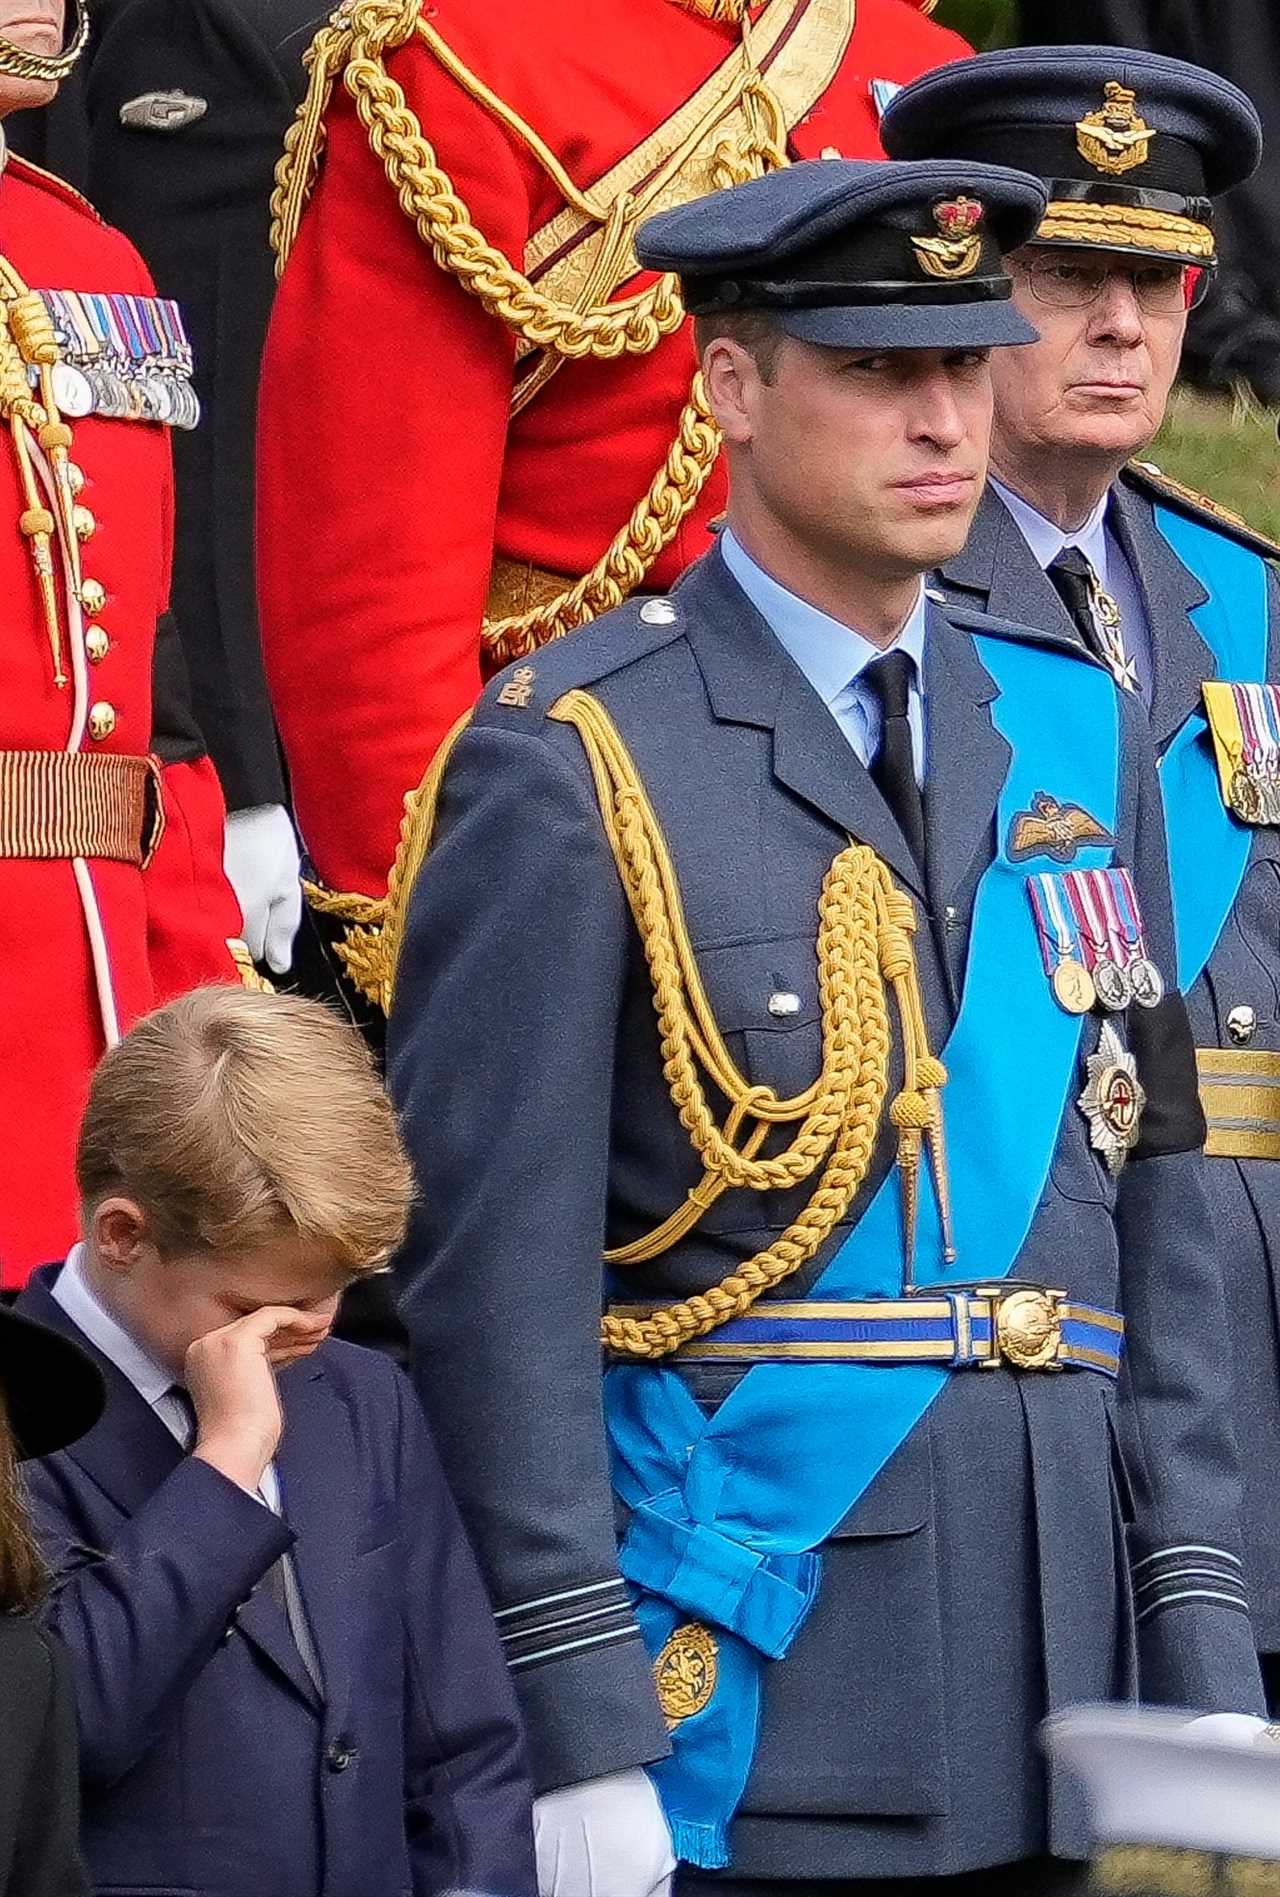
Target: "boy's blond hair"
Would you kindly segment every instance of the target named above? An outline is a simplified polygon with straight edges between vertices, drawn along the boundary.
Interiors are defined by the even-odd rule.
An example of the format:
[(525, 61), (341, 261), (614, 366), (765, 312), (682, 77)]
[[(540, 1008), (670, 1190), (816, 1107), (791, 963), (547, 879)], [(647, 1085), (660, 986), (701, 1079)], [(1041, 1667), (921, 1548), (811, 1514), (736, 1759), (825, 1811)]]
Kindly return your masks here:
[(255, 1250), (291, 1232), (332, 1249), (335, 1267), (356, 1276), (382, 1268), (403, 1237), (412, 1195), (411, 1174), (391, 1108), (365, 1044), (354, 1031), (318, 1002), (224, 986), (200, 988), (144, 1018), (102, 1060), (93, 1078), (78, 1143), (76, 1179), (87, 1212), (115, 1193), (135, 1201), (147, 1215), (153, 1240), (162, 1256)]

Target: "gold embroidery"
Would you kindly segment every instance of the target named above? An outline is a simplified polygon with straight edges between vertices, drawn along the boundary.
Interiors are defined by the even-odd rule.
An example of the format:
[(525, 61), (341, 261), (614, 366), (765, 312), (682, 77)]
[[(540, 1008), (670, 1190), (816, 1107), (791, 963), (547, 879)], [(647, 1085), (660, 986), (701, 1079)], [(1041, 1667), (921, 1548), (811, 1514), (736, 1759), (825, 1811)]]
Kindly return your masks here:
[(1120, 175), (1147, 163), (1151, 142), (1158, 134), (1136, 113), (1136, 94), (1113, 80), (1104, 86), (1104, 104), (1100, 110), (1088, 115), (1075, 126), (1077, 147), (1081, 156), (1097, 170), (1108, 175)]
[(712, 1698), (718, 1678), (718, 1650), (716, 1641), (706, 1628), (697, 1623), (688, 1623), (675, 1629), (661, 1650), (654, 1664), (654, 1679), (660, 1706), (669, 1730), (704, 1709)]
[(1190, 262), (1211, 262), (1215, 254), (1214, 237), (1209, 227), (1190, 218), (1129, 206), (1060, 200), (1051, 201), (1036, 235), (1041, 242), (1054, 241), (1112, 249), (1155, 247), (1172, 252)]
[(936, 278), (959, 279), (972, 275), (980, 261), (981, 239), (978, 233), (984, 212), (980, 202), (962, 195), (955, 199), (939, 202), (933, 206), (933, 217), (939, 233), (938, 237), (912, 236), (910, 241), (918, 262), (926, 274)]

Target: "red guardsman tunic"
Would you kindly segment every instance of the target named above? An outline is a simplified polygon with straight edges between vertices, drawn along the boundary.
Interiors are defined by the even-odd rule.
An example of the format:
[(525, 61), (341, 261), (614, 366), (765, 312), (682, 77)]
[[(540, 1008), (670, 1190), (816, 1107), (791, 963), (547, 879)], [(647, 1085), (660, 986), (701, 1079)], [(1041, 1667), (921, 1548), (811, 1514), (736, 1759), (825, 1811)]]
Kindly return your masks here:
[[(567, 362), (513, 419), (513, 335), (440, 265), (395, 196), (341, 78), (328, 114), (320, 174), (279, 288), (265, 359), (260, 410), (259, 580), (268, 673), (304, 839), (322, 880), (334, 889), (381, 896), (395, 849), (403, 798), (482, 685), (481, 626), (496, 558), (576, 579), (593, 566), (648, 489), (674, 438), (695, 367), (688, 325), (644, 355)], [(423, 16), (476, 77), (538, 135), (580, 190), (589, 190), (695, 94), (740, 42), (740, 28), (669, 0), (433, 0)], [(565, 202), (545, 164), (419, 40), (390, 51), (386, 61), (478, 232), (515, 264)], [(789, 136), (790, 157), (880, 156), (872, 81), (903, 82), (970, 49), (904, 0), (857, 0), (852, 37), (826, 90)], [(707, 524), (725, 504), (719, 468), (643, 584), (663, 588), (708, 545)], [(839, 0), (793, 0), (794, 26), (821, 40)]]
[[(84, 476), (78, 499), (83, 607), (70, 598), (65, 537), (54, 533), (51, 548), (64, 685), (58, 686), (49, 625), (22, 520), (31, 510), (9, 421), (0, 428), (0, 873), (4, 919), (0, 941), (0, 1284), (18, 1288), (36, 1264), (62, 1256), (75, 1235), (74, 1147), (90, 1072), (111, 1038), (152, 1007), (199, 983), (237, 976), (228, 942), (239, 934), (239, 911), (222, 873), (223, 806), (217, 780), (185, 713), (177, 635), (166, 627), (172, 532), (172, 484), (168, 430), (157, 423), (92, 416), (73, 421), (69, 460)], [(0, 177), (0, 256), (29, 289), (153, 295), (138, 253), (69, 188), (11, 155)], [(36, 445), (41, 500), (53, 461)]]

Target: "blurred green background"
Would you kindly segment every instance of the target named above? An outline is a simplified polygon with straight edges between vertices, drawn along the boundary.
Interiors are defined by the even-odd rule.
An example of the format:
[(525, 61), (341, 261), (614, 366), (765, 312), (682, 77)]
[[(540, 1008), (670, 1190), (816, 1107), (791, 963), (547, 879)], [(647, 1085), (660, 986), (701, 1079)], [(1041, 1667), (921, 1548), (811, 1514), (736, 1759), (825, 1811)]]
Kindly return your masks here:
[[(934, 16), (941, 22), (960, 32), (975, 47), (981, 49), (1014, 43), (1016, 35), (1015, 0), (942, 0)], [(1064, 29), (1064, 40), (1068, 37)]]
[[(1248, 396), (1214, 398), (1183, 388), (1175, 392), (1168, 421), (1147, 456), (1173, 476), (1246, 518), (1256, 529), (1280, 541), (1280, 449), (1276, 435), (1276, 414), (1263, 410)], [(934, 17), (961, 33), (977, 49), (1015, 44), (1017, 27), (1015, 0), (942, 0)], [(1071, 40), (1070, 7), (1063, 9), (1063, 40)]]

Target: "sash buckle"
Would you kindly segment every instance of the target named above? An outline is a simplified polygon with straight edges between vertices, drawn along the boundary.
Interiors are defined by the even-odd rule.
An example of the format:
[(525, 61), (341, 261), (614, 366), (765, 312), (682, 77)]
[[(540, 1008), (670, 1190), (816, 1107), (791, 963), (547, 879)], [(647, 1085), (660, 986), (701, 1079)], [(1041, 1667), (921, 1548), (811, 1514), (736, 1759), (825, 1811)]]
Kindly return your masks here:
[(1006, 1363), (1017, 1369), (1061, 1370), (1063, 1291), (1025, 1284), (976, 1286), (972, 1294), (975, 1304), (984, 1304), (989, 1338), (988, 1353), (979, 1360), (978, 1368), (992, 1370)]

